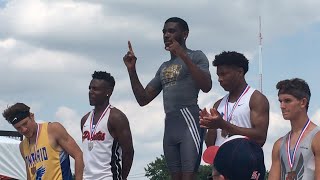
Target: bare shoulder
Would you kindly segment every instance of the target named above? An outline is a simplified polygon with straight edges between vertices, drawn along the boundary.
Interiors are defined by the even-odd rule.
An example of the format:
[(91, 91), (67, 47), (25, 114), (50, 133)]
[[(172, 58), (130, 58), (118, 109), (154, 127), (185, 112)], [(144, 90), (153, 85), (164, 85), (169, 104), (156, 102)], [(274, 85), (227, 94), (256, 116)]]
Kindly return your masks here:
[(282, 141), (283, 141), (283, 137), (279, 138), (274, 144), (273, 147), (274, 149), (278, 149), (279, 151)]
[(215, 102), (213, 107), (216, 109), (217, 109), (222, 100), (222, 98), (220, 99), (219, 100)]
[(90, 113), (90, 112), (86, 113), (81, 119), (81, 124), (83, 125), (88, 118), (88, 117)]
[(260, 100), (268, 102), (268, 100), (266, 96), (259, 91), (257, 90), (255, 90), (252, 95), (250, 101), (262, 101)]
[(62, 124), (58, 122), (52, 122), (48, 123), (48, 134), (52, 137), (58, 138), (59, 137), (63, 135), (65, 135), (66, 131), (66, 130)]
[(320, 140), (319, 142), (320, 136), (320, 131), (318, 131), (315, 135), (312, 141), (312, 148), (314, 152), (319, 152), (320, 150)]
[(112, 125), (127, 123), (128, 121), (128, 120), (125, 114), (120, 110), (114, 107), (113, 107), (110, 112), (109, 121), (111, 124)]
[(49, 123), (48, 124), (48, 131), (50, 128), (50, 131), (55, 130), (57, 130), (64, 129), (64, 128), (62, 124), (58, 122), (51, 122)]
[(255, 90), (252, 95), (250, 99), (250, 107), (253, 107), (257, 105), (267, 107), (269, 107), (269, 102), (266, 96), (259, 91), (257, 90)]

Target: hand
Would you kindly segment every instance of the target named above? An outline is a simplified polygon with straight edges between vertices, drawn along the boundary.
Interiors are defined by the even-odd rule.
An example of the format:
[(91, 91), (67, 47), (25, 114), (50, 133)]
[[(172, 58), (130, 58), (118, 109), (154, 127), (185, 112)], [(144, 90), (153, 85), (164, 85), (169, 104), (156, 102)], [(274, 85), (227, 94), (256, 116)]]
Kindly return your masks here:
[(199, 112), (200, 116), (199, 115), (200, 123), (200, 127), (210, 129), (216, 129), (221, 128), (221, 126), (224, 120), (222, 118), (218, 111), (214, 108), (210, 108), (210, 112), (207, 111), (205, 107), (204, 109)]
[(181, 57), (186, 55), (185, 51), (181, 46), (175, 39), (171, 39), (171, 42), (173, 43), (166, 45), (165, 49), (168, 51), (169, 51), (175, 55), (181, 58)]
[(125, 56), (124, 55), (123, 60), (128, 69), (135, 67), (136, 61), (137, 59), (133, 51), (132, 45), (131, 44), (129, 40), (128, 42), (128, 47), (129, 49)]

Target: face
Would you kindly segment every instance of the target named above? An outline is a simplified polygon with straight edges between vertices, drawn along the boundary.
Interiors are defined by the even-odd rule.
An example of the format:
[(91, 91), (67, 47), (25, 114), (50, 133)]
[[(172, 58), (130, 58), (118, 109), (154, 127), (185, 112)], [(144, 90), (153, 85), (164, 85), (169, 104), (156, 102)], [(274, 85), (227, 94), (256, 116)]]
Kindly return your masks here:
[(218, 65), (217, 68), (218, 82), (219, 80), (220, 85), (225, 91), (229, 91), (233, 90), (233, 88), (237, 86), (238, 82), (240, 79), (241, 76), (242, 78), (241, 68), (231, 66), (227, 65)]
[(163, 29), (163, 38), (165, 46), (166, 47), (168, 47), (171, 43), (172, 45), (172, 39), (174, 39), (181, 45), (185, 43), (185, 39), (183, 38), (187, 38), (187, 31), (183, 32), (180, 26), (179, 27), (179, 23), (173, 22), (166, 22)]
[(31, 112), (30, 116), (13, 125), (16, 130), (21, 134), (28, 138), (30, 138), (34, 135), (35, 129), (35, 124), (36, 124), (34, 120), (34, 116)]
[(104, 104), (107, 99), (109, 99), (110, 96), (112, 92), (111, 88), (106, 81), (98, 79), (92, 79), (89, 86), (89, 101), (91, 106), (101, 105)]
[(304, 98), (300, 100), (289, 94), (279, 94), (278, 96), (280, 104), (280, 107), (282, 112), (283, 118), (287, 120), (291, 120), (296, 118), (304, 111), (306, 111), (306, 99)]

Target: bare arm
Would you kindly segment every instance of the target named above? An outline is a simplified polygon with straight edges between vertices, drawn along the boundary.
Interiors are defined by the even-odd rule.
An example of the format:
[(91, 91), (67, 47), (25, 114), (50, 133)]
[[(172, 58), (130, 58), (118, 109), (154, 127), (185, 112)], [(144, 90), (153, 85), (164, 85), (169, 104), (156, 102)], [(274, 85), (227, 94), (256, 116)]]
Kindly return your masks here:
[[(23, 151), (23, 143), (21, 142), (19, 146), (20, 151), (21, 155), (24, 160), (24, 161), (27, 161), (25, 159)], [(27, 163), (25, 162), (26, 172), (27, 178), (27, 180), (30, 180), (31, 179), (28, 168)]]
[(68, 133), (64, 127), (59, 123), (57, 122), (53, 122), (55, 123), (49, 123), (48, 128), (48, 132), (50, 136), (54, 137), (57, 143), (57, 146), (59, 146), (69, 154), (75, 161), (75, 179), (78, 180), (82, 180), (83, 178), (83, 171), (84, 165), (83, 160), (83, 156), (82, 152), (80, 148), (75, 141)]
[(145, 90), (141, 83), (136, 72), (136, 71), (135, 67), (134, 69), (128, 69), (128, 71), (130, 79), (132, 89), (136, 99), (140, 106), (144, 106), (150, 103), (161, 91), (158, 91), (153, 88), (149, 86), (145, 87), (147, 88)]
[(268, 179), (275, 180), (280, 180), (281, 167), (280, 162), (280, 149), (282, 138), (279, 138), (274, 144), (272, 152), (272, 163), (271, 168), (270, 170)]
[[(217, 130), (215, 129), (208, 129), (206, 136), (205, 142), (207, 147), (215, 145), (215, 143), (217, 135)], [(219, 100), (215, 103), (213, 107), (214, 107), (216, 110), (219, 105), (222, 99)]]
[(140, 106), (144, 106), (151, 102), (161, 91), (156, 90), (151, 87), (148, 87), (144, 88), (141, 83), (138, 77), (136, 70), (136, 61), (137, 59), (135, 55), (134, 54), (133, 49), (131, 45), (130, 41), (128, 41), (128, 45), (129, 49), (127, 53), (123, 58), (123, 60), (127, 68), (129, 75), (132, 88), (134, 94), (136, 99)]
[(217, 130), (215, 129), (208, 129), (205, 140), (205, 143), (207, 147), (212, 146), (216, 145), (215, 144), (216, 139), (217, 135)]
[(134, 153), (132, 138), (131, 132), (128, 120), (124, 113), (123, 113), (119, 110), (115, 108), (114, 107), (111, 111), (108, 123), (108, 127), (111, 134), (114, 138), (117, 142), (118, 141), (120, 146), (122, 150), (122, 179), (126, 180), (130, 171), (132, 165)]
[(191, 74), (191, 75), (195, 82), (198, 87), (204, 92), (208, 92), (210, 91), (212, 86), (212, 82), (210, 74), (207, 73), (203, 71), (195, 64), (192, 61), (185, 51), (176, 40), (172, 39), (172, 43), (173, 42), (168, 48), (169, 51), (182, 59), (188, 68)]
[(315, 160), (315, 170), (314, 175), (315, 173), (315, 178), (316, 180), (320, 180), (320, 140), (319, 142), (320, 136), (320, 132), (318, 132), (313, 139), (312, 144), (312, 150), (314, 154)]

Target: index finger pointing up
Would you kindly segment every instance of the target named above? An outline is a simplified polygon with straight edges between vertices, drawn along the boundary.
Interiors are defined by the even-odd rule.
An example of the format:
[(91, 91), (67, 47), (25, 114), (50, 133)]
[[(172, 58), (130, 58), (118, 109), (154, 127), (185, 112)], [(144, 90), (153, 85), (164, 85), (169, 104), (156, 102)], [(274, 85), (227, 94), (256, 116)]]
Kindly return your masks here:
[(128, 41), (128, 45), (129, 51), (133, 53), (133, 49), (130, 41)]

